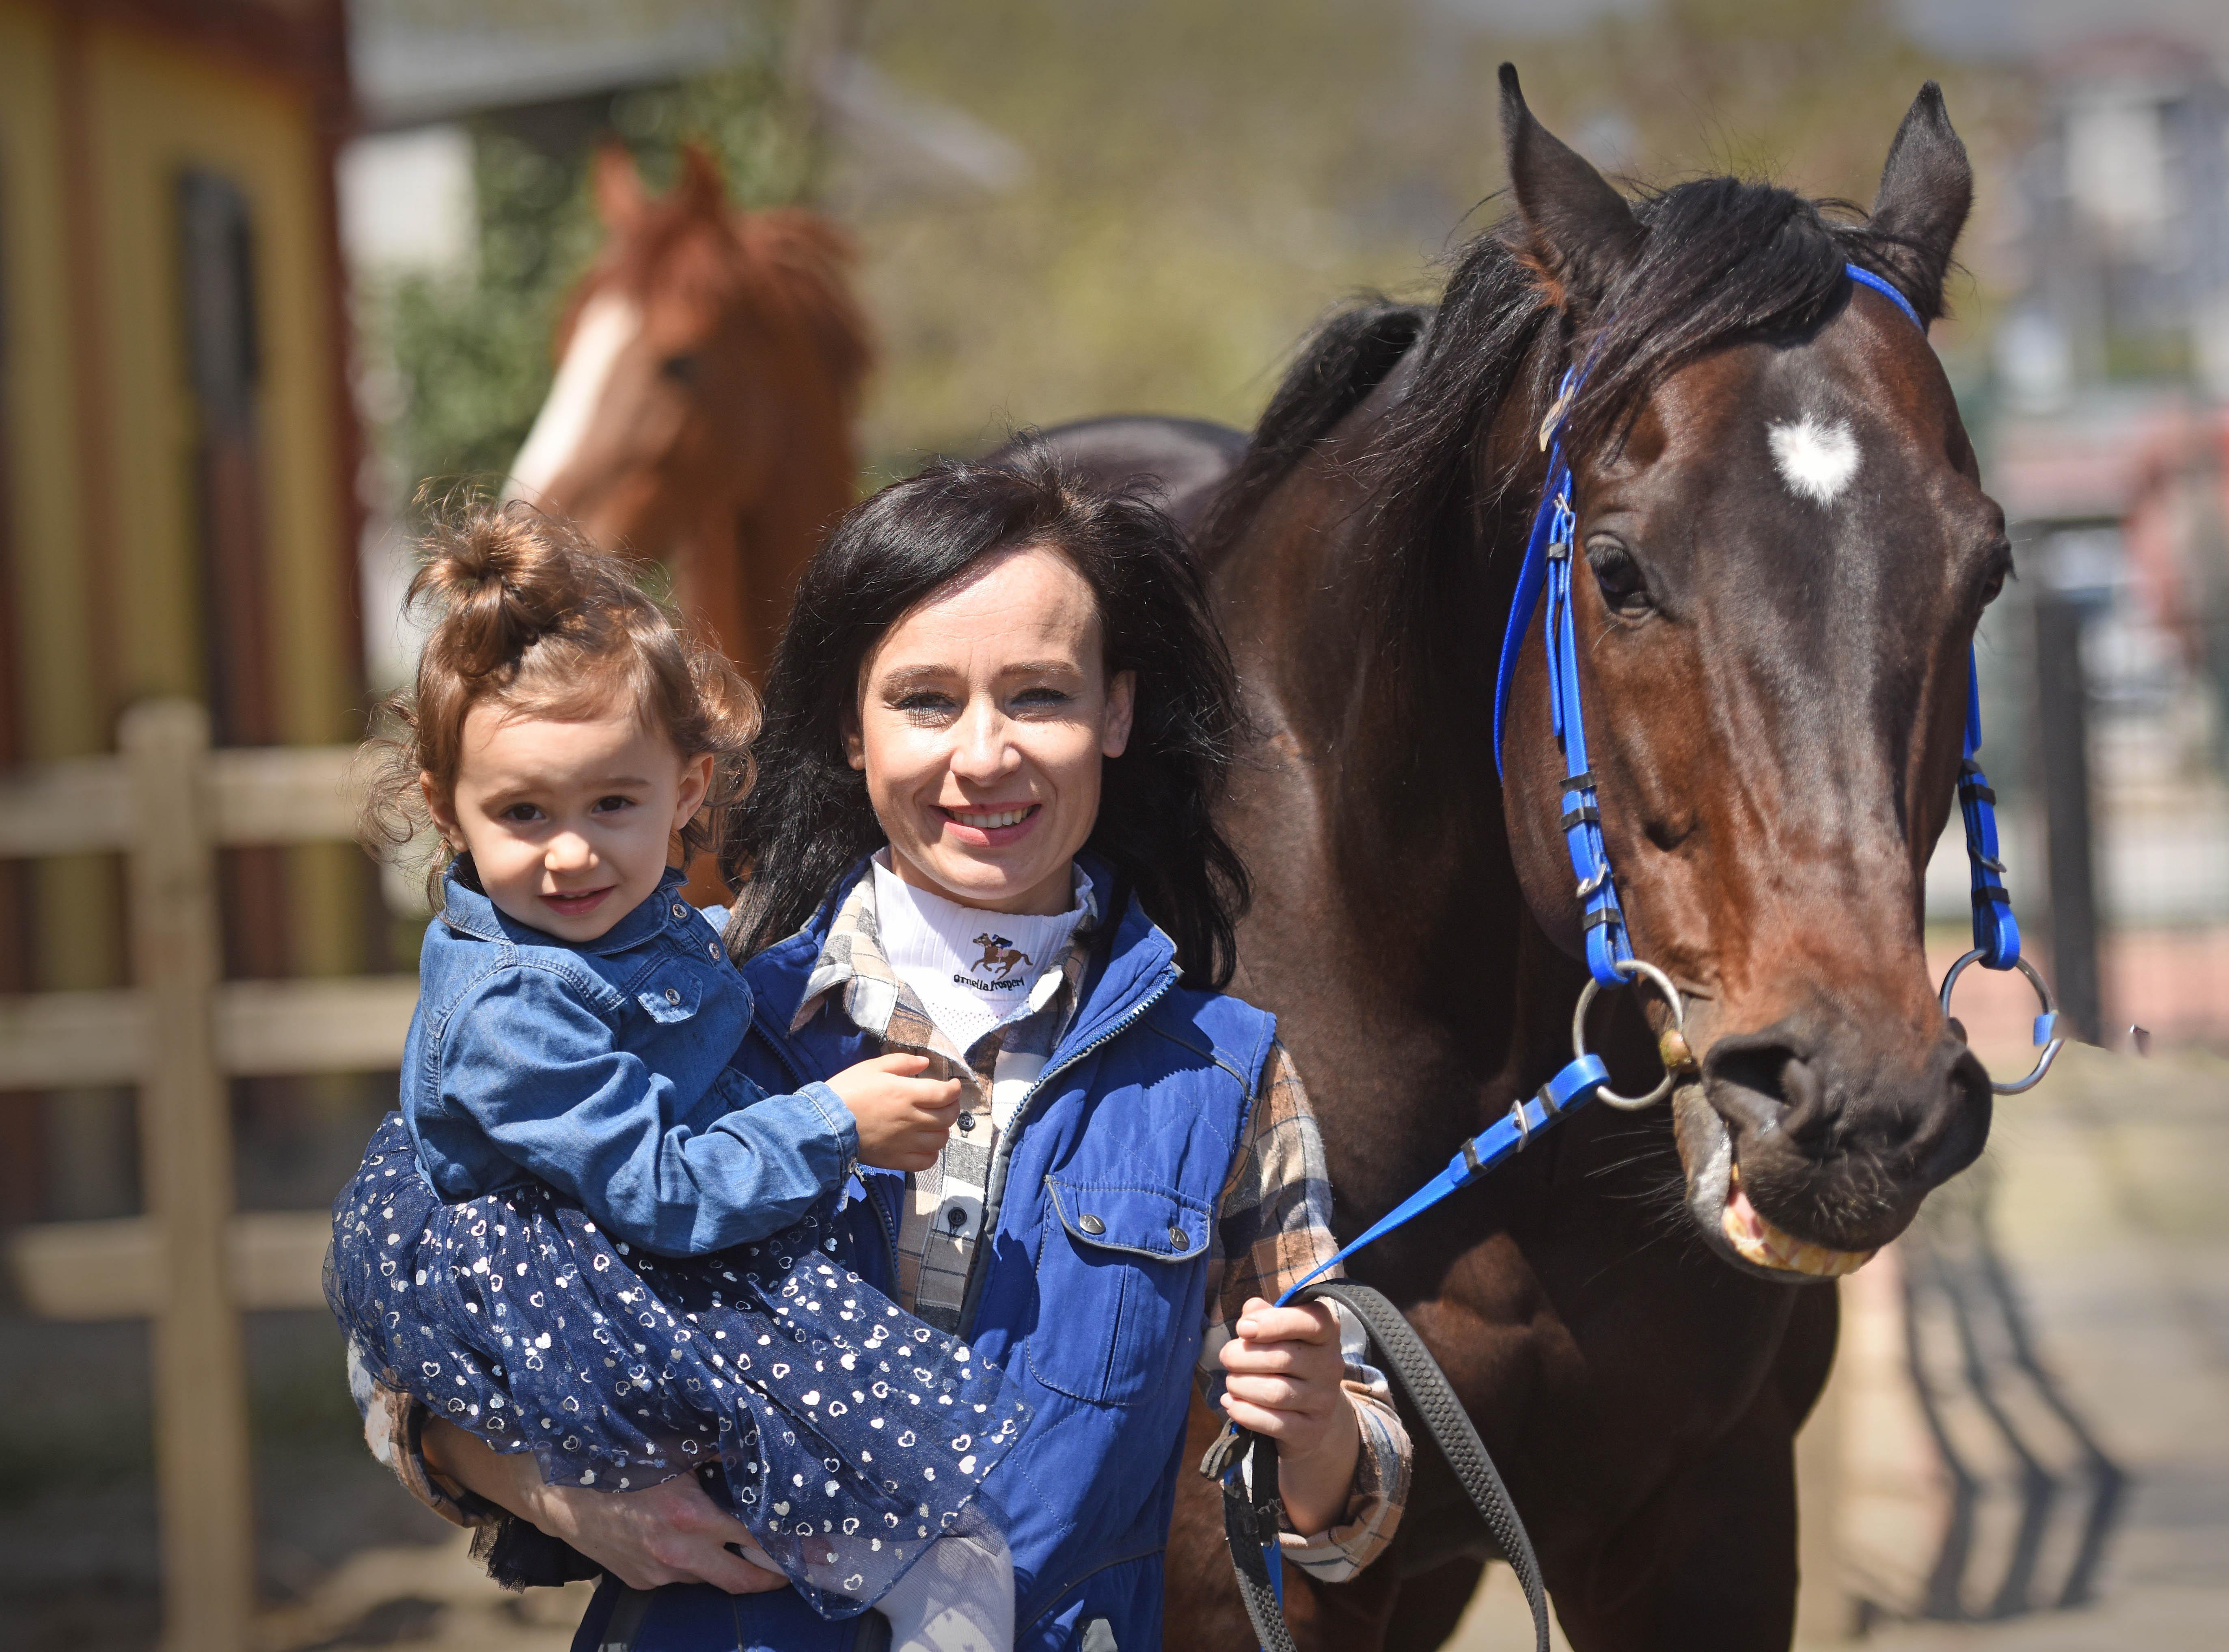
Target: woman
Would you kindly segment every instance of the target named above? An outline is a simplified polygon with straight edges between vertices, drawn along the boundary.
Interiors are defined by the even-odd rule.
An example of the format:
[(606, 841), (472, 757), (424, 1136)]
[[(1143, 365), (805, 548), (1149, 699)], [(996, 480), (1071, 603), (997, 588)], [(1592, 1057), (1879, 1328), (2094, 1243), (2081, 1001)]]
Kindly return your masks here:
[[(910, 1176), (864, 1169), (838, 1237), (864, 1277), (932, 1325), (957, 1331), (1017, 1382), (1033, 1411), (1021, 1441), (985, 1487), (1003, 1514), (1016, 1569), (1018, 1646), (1133, 1652), (1159, 1644), (1161, 1570), (1193, 1377), (1233, 1420), (1278, 1442), (1288, 1559), (1330, 1581), (1352, 1574), (1389, 1541), (1407, 1488), (1408, 1443), (1376, 1372), (1344, 1355), (1333, 1314), (1270, 1302), (1334, 1250), (1320, 1141), (1271, 1018), (1226, 994), (1244, 874), (1210, 816), (1239, 723), (1229, 664), (1172, 525), (1139, 499), (1084, 491), (1041, 456), (997, 466), (942, 463), (858, 506), (805, 574), (770, 680), (758, 781), (729, 829), (729, 855), (751, 877), (727, 933), (758, 1007), (736, 1065), (778, 1092), (885, 1052), (921, 1053), (962, 1090), (939, 1162)], [(576, 1648), (849, 1647), (852, 1625), (823, 1625), (744, 1555), (742, 1534), (686, 1476), (644, 1493), (601, 1494), (543, 1485), (527, 1457), (501, 1456), (391, 1395), (371, 1395), (367, 1430), (409, 1487), (454, 1520), (479, 1526), (509, 1512), (569, 1544), (606, 1572)]]

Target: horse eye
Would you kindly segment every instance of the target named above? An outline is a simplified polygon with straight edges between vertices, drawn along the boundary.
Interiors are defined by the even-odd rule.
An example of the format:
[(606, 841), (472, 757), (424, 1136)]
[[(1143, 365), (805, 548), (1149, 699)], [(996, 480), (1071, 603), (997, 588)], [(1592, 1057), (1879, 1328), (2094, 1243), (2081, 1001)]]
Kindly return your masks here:
[(1646, 612), (1654, 606), (1648, 593), (1645, 575), (1630, 552), (1622, 545), (1612, 541), (1599, 541), (1588, 545), (1584, 555), (1607, 605), (1615, 611), (1628, 614)]
[(697, 379), (702, 358), (697, 353), (687, 352), (667, 357), (660, 364), (660, 373), (667, 380), (684, 386), (692, 385)]

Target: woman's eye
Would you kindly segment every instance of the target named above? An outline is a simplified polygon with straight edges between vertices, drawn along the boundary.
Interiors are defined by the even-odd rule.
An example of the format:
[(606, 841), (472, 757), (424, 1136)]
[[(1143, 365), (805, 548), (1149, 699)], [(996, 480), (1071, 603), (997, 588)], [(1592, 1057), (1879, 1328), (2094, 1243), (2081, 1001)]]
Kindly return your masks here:
[(911, 721), (926, 723), (942, 720), (949, 716), (955, 706), (950, 696), (935, 691), (916, 691), (902, 696), (891, 703), (895, 710)]
[(1614, 611), (1622, 614), (1635, 614), (1648, 611), (1654, 606), (1643, 572), (1628, 549), (1614, 541), (1597, 541), (1588, 545), (1585, 556), (1606, 604)]
[(1057, 708), (1070, 704), (1074, 697), (1068, 692), (1048, 686), (1037, 686), (1021, 691), (1013, 697), (1013, 703), (1018, 709), (1043, 710)]

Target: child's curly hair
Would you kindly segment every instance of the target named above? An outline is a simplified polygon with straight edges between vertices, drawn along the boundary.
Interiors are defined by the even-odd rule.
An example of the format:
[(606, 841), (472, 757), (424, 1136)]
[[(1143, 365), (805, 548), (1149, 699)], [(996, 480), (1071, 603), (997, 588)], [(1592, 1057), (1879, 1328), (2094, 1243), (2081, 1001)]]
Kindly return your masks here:
[[(432, 616), (413, 691), (394, 695), (381, 709), (388, 733), (365, 742), (366, 786), (358, 836), (375, 856), (392, 853), (431, 827), (424, 784), (445, 799), (454, 792), (466, 713), (484, 701), (524, 716), (566, 720), (592, 717), (613, 704), (631, 704), (644, 727), (664, 731), (683, 757), (714, 756), (712, 782), (703, 807), (680, 833), (685, 859), (717, 847), (718, 822), (751, 782), (749, 747), (761, 725), (758, 697), (729, 661), (646, 593), (639, 566), (597, 548), (573, 525), (516, 502), (497, 507), (480, 503), (445, 511), (419, 543), (420, 567), (407, 592), (404, 610)], [(427, 871), (428, 896), (437, 907), (452, 849), (442, 843)]]

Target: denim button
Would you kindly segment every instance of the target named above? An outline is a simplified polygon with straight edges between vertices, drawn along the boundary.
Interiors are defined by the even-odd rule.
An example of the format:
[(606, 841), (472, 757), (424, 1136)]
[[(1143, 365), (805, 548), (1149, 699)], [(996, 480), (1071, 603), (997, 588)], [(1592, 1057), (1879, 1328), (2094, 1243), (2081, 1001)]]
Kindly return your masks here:
[(1095, 1237), (1105, 1233), (1105, 1223), (1095, 1215), (1084, 1214), (1078, 1218), (1077, 1225), (1084, 1233)]
[(684, 904), (676, 902), (671, 908), (672, 915), (677, 917), (686, 917), (687, 910)]
[(1182, 1228), (1172, 1225), (1167, 1230), (1168, 1238), (1172, 1245), (1180, 1249), (1189, 1244), (1189, 1237)]
[(677, 989), (668, 987), (665, 992), (665, 998), (669, 1004), (678, 1006), (681, 1001), (681, 995)]
[(708, 955), (716, 959), (719, 955), (720, 950), (718, 943), (708, 943)]

